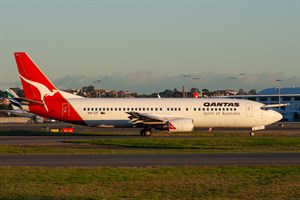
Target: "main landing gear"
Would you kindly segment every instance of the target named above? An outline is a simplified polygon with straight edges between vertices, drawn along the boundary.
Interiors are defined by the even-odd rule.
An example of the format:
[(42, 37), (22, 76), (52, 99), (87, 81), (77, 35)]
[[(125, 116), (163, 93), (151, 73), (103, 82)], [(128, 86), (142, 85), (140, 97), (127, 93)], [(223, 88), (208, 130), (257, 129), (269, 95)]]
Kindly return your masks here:
[(142, 129), (140, 132), (140, 135), (143, 136), (151, 136), (152, 132), (153, 131), (149, 128), (144, 128), (146, 129)]

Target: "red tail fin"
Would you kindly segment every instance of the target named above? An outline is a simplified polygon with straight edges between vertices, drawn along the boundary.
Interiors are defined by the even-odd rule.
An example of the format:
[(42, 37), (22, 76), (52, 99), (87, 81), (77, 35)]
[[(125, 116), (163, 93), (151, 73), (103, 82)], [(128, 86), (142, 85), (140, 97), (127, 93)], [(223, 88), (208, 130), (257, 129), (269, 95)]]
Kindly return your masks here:
[[(30, 112), (43, 116), (64, 121), (76, 123), (83, 124), (83, 122), (81, 118), (76, 111), (62, 95), (60, 92), (43, 73), (38, 67), (30, 58), (25, 52), (16, 52), (15, 57), (18, 68), (21, 81), (23, 86), (24, 92), (26, 98), (33, 101), (29, 103), (29, 108)], [(32, 102), (37, 102), (41, 102), (41, 104)]]
[(55, 87), (48, 79), (38, 67), (30, 58), (25, 52), (16, 52), (15, 55), (16, 62), (18, 67), (20, 77), (23, 87), (25, 95), (26, 98), (43, 102), (43, 99), (45, 95), (51, 96), (57, 92), (57, 90)]

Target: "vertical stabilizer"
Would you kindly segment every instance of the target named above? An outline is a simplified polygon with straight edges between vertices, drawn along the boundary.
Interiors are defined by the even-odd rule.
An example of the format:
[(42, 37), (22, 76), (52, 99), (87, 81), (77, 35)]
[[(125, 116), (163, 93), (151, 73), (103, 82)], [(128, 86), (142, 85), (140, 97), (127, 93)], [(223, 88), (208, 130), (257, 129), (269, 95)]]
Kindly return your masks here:
[[(29, 100), (29, 111), (39, 115), (47, 117), (64, 121), (71, 122), (79, 124), (84, 124), (81, 118), (76, 111), (73, 106), (69, 103), (67, 98), (73, 98), (75, 95), (63, 95), (65, 94), (60, 92), (44, 74), (40, 69), (30, 58), (25, 52), (15, 52), (15, 58), (18, 68), (21, 81), (26, 99)], [(66, 111), (66, 104), (68, 109)], [(63, 96), (69, 96), (66, 98)]]

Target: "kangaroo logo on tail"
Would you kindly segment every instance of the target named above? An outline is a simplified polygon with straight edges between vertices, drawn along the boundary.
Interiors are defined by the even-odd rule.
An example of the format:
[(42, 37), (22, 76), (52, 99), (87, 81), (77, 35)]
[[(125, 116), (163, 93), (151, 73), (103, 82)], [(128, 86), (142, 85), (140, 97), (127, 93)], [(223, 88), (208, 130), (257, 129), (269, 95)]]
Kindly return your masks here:
[(53, 89), (53, 91), (51, 91), (44, 85), (40, 83), (29, 80), (24, 77), (20, 74), (20, 77), (26, 82), (31, 85), (35, 87), (39, 90), (41, 96), (41, 100), (44, 104), (47, 111), (48, 111), (48, 108), (44, 100), (44, 97), (47, 96), (52, 96), (58, 92), (57, 90)]

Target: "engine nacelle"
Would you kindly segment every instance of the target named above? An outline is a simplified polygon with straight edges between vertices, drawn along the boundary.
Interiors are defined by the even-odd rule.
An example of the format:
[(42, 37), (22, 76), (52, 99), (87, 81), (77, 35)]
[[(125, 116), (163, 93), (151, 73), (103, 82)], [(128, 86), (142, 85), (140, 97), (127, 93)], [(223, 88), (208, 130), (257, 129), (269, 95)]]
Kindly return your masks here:
[(177, 118), (179, 119), (175, 119), (171, 120), (166, 124), (155, 128), (159, 130), (165, 130), (171, 132), (190, 132), (194, 130), (194, 124), (192, 119), (184, 118)]

